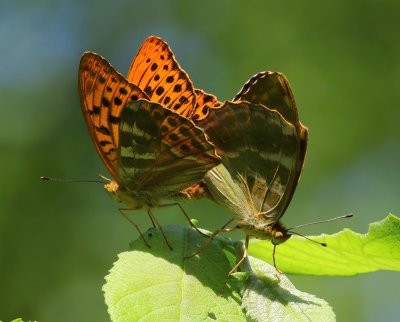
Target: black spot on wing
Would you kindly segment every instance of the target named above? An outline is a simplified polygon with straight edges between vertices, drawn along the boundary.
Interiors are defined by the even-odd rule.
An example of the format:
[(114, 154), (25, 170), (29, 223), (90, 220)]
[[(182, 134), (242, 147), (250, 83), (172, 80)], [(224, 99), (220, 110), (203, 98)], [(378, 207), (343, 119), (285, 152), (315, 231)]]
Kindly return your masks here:
[(107, 135), (110, 135), (111, 133), (109, 129), (104, 126), (99, 126), (101, 127), (95, 126), (95, 130), (100, 133)]
[(122, 100), (118, 97), (115, 97), (114, 100), (115, 105), (120, 106), (122, 104)]
[(182, 91), (182, 85), (178, 84), (176, 84), (173, 89), (174, 92), (178, 93)]
[(164, 90), (165, 89), (161, 86), (159, 86), (158, 88), (157, 86), (156, 93), (158, 96), (159, 96), (163, 94)]
[(108, 117), (109, 121), (111, 122), (109, 123), (115, 124), (119, 124), (120, 122), (120, 118), (112, 115), (110, 114)]
[(151, 68), (151, 72), (152, 70), (154, 72), (158, 67), (157, 63), (153, 63), (151, 66), (150, 70)]
[(102, 97), (102, 104), (107, 107), (110, 107), (111, 103), (110, 102), (106, 97)]
[(168, 124), (172, 127), (176, 127), (178, 124), (176, 120), (172, 117), (168, 117), (167, 120)]

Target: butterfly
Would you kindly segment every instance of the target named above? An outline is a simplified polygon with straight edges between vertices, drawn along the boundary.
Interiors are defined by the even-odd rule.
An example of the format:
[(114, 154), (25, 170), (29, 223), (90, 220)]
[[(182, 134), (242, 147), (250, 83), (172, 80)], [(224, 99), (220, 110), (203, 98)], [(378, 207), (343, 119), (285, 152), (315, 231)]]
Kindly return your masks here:
[(213, 145), (209, 140), (202, 129), (195, 125), (189, 118), (207, 107), (208, 100), (197, 99), (196, 92), (187, 74), (181, 69), (168, 45), (162, 39), (153, 36), (146, 39), (132, 62), (127, 78), (118, 73), (103, 57), (91, 52), (85, 52), (81, 59), (79, 69), (79, 89), (83, 114), (91, 137), (101, 159), (113, 178), (105, 187), (113, 198), (128, 205), (129, 209), (145, 208), (154, 224), (155, 219), (150, 208), (162, 206), (161, 200), (179, 198), (181, 191), (199, 182), (208, 171), (220, 163), (220, 159), (216, 153)]
[[(250, 237), (269, 240), (274, 244), (274, 255), (276, 246), (290, 238), (291, 233), (279, 222), (291, 200), (300, 176), (306, 154), (308, 131), (300, 122), (293, 94), (287, 78), (283, 74), (274, 72), (262, 72), (252, 77), (234, 98), (233, 102), (225, 102), (221, 108), (209, 110), (207, 118), (197, 123), (206, 133), (215, 146), (218, 153), (221, 157), (222, 163), (204, 176), (205, 192), (214, 201), (234, 214), (235, 227), (243, 230), (246, 235), (245, 250), (243, 257), (231, 271), (235, 270), (247, 256), (247, 248)], [(220, 231), (227, 230), (225, 225), (222, 229), (216, 231), (213, 236)]]

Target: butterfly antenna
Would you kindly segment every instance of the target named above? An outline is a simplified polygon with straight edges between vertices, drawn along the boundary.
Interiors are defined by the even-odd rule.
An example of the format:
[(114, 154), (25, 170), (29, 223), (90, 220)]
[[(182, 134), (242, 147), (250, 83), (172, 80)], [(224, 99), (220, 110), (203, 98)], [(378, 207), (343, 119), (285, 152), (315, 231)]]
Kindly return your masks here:
[(322, 223), (333, 221), (339, 219), (348, 218), (353, 217), (353, 214), (349, 213), (350, 214), (347, 214), (336, 217), (330, 219), (317, 221), (304, 224), (299, 225), (288, 229), (288, 231), (298, 228), (311, 225)]
[(106, 182), (111, 182), (112, 180), (108, 178), (101, 174), (99, 174), (99, 177), (105, 181)]
[[(84, 179), (80, 180), (55, 178), (52, 177), (42, 176), (39, 178), (44, 181), (62, 182), (65, 183), (79, 183), (77, 182), (83, 183), (81, 182), (88, 183), (98, 183), (105, 184), (110, 181), (91, 180), (86, 180)], [(106, 178), (100, 177), (105, 180)]]
[(353, 214), (349, 213), (350, 214), (347, 214), (336, 217), (330, 219), (317, 221), (300, 225), (292, 227), (293, 228), (288, 229), (288, 231), (290, 234), (297, 235), (306, 239), (310, 241), (318, 244), (324, 247), (328, 246), (327, 245), (326, 243), (316, 241), (305, 236), (299, 233), (291, 231), (293, 229), (306, 226), (322, 223), (333, 221), (339, 219), (348, 218), (353, 217)]
[(324, 247), (327, 247), (327, 243), (319, 242), (315, 240), (309, 238), (301, 234), (294, 232), (291, 231), (290, 233), (294, 235), (297, 235), (301, 237), (305, 238), (305, 239), (318, 244)]

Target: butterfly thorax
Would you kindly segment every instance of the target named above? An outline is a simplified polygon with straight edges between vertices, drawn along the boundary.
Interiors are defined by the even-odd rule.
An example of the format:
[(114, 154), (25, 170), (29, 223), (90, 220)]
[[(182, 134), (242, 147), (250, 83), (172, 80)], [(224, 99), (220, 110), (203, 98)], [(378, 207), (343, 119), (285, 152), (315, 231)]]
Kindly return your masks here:
[(158, 205), (159, 201), (153, 197), (150, 192), (144, 191), (132, 191), (125, 188), (117, 183), (117, 182), (113, 180), (104, 186), (107, 191), (111, 196), (112, 198), (118, 202), (123, 203), (129, 207), (133, 209), (137, 209), (142, 208), (146, 206), (154, 207)]
[(266, 223), (264, 215), (260, 212), (259, 214), (252, 216), (252, 220), (244, 222), (243, 221), (238, 223), (238, 228), (242, 228), (246, 235), (259, 239), (264, 240), (270, 240), (274, 245), (278, 245), (284, 242), (289, 239), (291, 235), (288, 231), (279, 221), (271, 225), (271, 224)]

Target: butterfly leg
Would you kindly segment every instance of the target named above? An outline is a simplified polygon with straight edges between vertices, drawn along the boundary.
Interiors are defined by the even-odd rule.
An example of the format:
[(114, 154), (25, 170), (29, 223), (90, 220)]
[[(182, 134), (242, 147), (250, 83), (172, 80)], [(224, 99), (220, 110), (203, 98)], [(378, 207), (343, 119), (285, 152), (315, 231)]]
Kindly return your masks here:
[(129, 223), (135, 227), (139, 234), (142, 239), (147, 247), (150, 248), (152, 247), (148, 244), (148, 243), (140, 229), (138, 225), (134, 222), (131, 219), (124, 211), (133, 210), (129, 208), (121, 208), (117, 210), (127, 219)]
[(160, 231), (166, 243), (170, 250), (172, 250), (173, 249), (168, 240), (163, 230), (161, 225), (160, 224), (157, 220), (152, 211), (151, 208), (148, 207), (146, 210), (147, 210), (148, 214), (153, 222), (157, 227)]
[(148, 213), (150, 219), (152, 224), (153, 228), (156, 228), (156, 224), (152, 216)]
[(198, 254), (209, 245), (209, 244), (214, 238), (217, 235), (221, 232), (230, 232), (236, 229), (236, 227), (230, 228), (225, 228), (235, 219), (233, 218), (230, 220), (224, 225), (220, 228), (216, 229), (210, 236), (206, 236), (208, 237), (204, 244), (198, 248), (195, 252), (188, 256), (185, 256), (184, 259), (188, 259), (193, 257)]
[(244, 246), (243, 250), (243, 254), (241, 258), (236, 264), (228, 273), (228, 277), (233, 273), (234, 273), (247, 257), (248, 255), (248, 248), (250, 236), (248, 235), (246, 235), (245, 243)]
[(273, 252), (273, 263), (276, 270), (279, 274), (284, 274), (277, 268), (276, 263), (275, 256), (276, 246), (278, 245), (274, 245)]
[(209, 235), (205, 234), (198, 229), (192, 222), (190, 218), (182, 206), (178, 203), (172, 203), (168, 204), (160, 205), (157, 207), (165, 207), (174, 206), (178, 206), (186, 218), (189, 222), (192, 228), (194, 229), (200, 234), (206, 237), (209, 237)]

